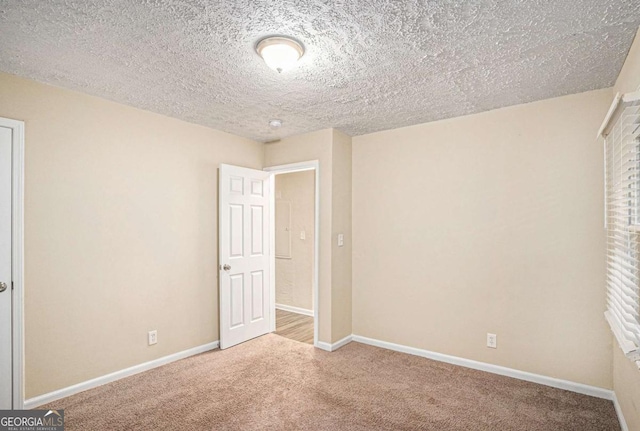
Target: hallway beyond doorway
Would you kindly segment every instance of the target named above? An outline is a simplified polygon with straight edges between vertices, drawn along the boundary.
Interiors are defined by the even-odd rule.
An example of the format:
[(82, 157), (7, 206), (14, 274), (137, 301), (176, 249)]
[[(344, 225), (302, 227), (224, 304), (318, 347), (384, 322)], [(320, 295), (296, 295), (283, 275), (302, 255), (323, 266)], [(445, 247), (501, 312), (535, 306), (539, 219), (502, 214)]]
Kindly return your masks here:
[(313, 328), (314, 321), (313, 317), (307, 316), (300, 314), (276, 309), (276, 334), (289, 339), (313, 345), (314, 326)]

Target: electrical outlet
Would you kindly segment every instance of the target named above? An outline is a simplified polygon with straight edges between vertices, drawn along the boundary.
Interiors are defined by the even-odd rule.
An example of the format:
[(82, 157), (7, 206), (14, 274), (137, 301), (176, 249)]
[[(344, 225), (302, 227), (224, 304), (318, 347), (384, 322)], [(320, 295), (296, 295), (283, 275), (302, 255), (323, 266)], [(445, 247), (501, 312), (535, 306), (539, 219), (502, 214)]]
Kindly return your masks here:
[(157, 330), (153, 330), (148, 332), (148, 345), (153, 345), (157, 343)]
[(301, 240), (305, 240), (306, 238), (306, 233), (305, 231), (301, 231), (300, 234), (300, 238)]
[(337, 241), (339, 247), (342, 247), (344, 244), (344, 234), (340, 233), (342, 234), (338, 234)]
[(497, 348), (497, 335), (495, 334), (487, 333), (487, 347), (492, 348)]

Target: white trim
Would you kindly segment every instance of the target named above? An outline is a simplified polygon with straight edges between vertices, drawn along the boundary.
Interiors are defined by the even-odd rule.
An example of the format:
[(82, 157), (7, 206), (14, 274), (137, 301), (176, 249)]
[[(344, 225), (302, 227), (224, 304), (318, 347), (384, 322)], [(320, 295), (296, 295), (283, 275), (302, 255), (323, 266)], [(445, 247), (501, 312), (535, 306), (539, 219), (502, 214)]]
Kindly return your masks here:
[(621, 112), (626, 106), (624, 105), (636, 105), (640, 100), (640, 90), (635, 92), (622, 94), (618, 92), (615, 96), (613, 101), (605, 117), (601, 126), (598, 131), (596, 139), (601, 137), (606, 138), (609, 133), (611, 128), (615, 123), (614, 119), (617, 119)]
[(24, 122), (0, 117), (0, 126), (12, 129), (12, 281), (12, 399), (13, 409), (22, 409), (24, 404), (24, 292), (24, 166), (25, 126)]
[(353, 335), (349, 335), (338, 341), (332, 344), (331, 344), (324, 342), (319, 342), (317, 346), (316, 347), (326, 351), (331, 352), (335, 351), (347, 344), (353, 341)]
[(294, 313), (312, 317), (314, 316), (314, 310), (306, 309), (298, 307), (275, 303), (275, 308), (280, 310)]
[(271, 287), (269, 297), (271, 313), (270, 320), (270, 332), (276, 332), (276, 314), (275, 312), (276, 290), (275, 245), (275, 175), (270, 175), (269, 180), (270, 199), (269, 206), (269, 215), (271, 222), (269, 226), (270, 232), (270, 236), (269, 240), (270, 244), (270, 256), (272, 257), (269, 262), (270, 266), (270, 285)]
[(156, 359), (99, 377), (29, 399), (24, 402), (24, 409), (30, 409), (100, 386), (124, 378), (146, 371), (192, 356), (215, 349), (219, 347), (219, 341), (215, 341), (210, 343), (199, 346)]
[(616, 413), (617, 414), (621, 429), (621, 431), (629, 431), (629, 429), (626, 423), (621, 407), (619, 403), (616, 395), (614, 391), (613, 395), (613, 399), (612, 399)]
[(319, 168), (319, 160), (310, 160), (312, 161), (298, 162), (289, 164), (267, 167), (263, 168), (264, 171), (279, 174), (299, 172), (313, 170)]
[(616, 322), (615, 318), (610, 311), (606, 311), (604, 314), (607, 321), (617, 341), (619, 346), (623, 352), (626, 357), (633, 361), (638, 361), (640, 358), (640, 350), (637, 345), (633, 342), (628, 340), (622, 333), (619, 326)]
[(606, 232), (608, 225), (608, 211), (607, 192), (608, 188), (607, 177), (607, 140), (603, 138), (602, 142), (603, 148), (603, 200), (604, 203), (603, 208), (604, 212), (603, 217), (603, 228)]
[(331, 352), (331, 344), (325, 342), (317, 341), (319, 342), (315, 343), (315, 347), (328, 352)]
[(596, 139), (598, 139), (605, 136), (604, 133), (614, 115), (614, 114), (622, 99), (622, 94), (618, 92), (614, 97), (614, 99), (597, 133)]
[(349, 335), (338, 341), (332, 344), (331, 349), (331, 351), (334, 351), (353, 341), (353, 335)]
[[(275, 239), (274, 235), (275, 231), (274, 227), (275, 219), (275, 175), (280, 174), (315, 170), (315, 206), (314, 253), (313, 304), (314, 330), (314, 346), (326, 350), (325, 348), (329, 343), (319, 342), (319, 273), (320, 237), (320, 164), (318, 160), (312, 160), (303, 162), (267, 167), (262, 170), (272, 173), (271, 180), (271, 215), (271, 284), (273, 287), (271, 290), (271, 310), (275, 311)], [(275, 320), (275, 312), (272, 312), (271, 330), (275, 331), (276, 327)]]
[(613, 391), (580, 383), (573, 382), (523, 371), (453, 356), (425, 350), (397, 344), (374, 339), (357, 335), (353, 335), (353, 341), (391, 350), (423, 357), (438, 361), (505, 376), (574, 392), (595, 397), (609, 400), (613, 400), (614, 395)]

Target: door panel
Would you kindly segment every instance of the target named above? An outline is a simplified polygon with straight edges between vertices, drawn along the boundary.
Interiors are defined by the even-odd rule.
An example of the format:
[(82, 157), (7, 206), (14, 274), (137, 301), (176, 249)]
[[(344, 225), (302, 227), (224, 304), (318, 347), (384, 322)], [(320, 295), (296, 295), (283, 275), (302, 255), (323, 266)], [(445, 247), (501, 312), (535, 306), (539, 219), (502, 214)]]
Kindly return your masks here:
[(243, 249), (244, 239), (244, 215), (243, 217), (244, 208), (242, 205), (230, 204), (229, 207), (230, 218), (229, 216), (230, 226), (230, 250), (229, 257), (232, 259), (244, 257)]
[(252, 323), (264, 318), (264, 311), (267, 305), (265, 304), (264, 285), (264, 273), (262, 270), (251, 272), (252, 303), (252, 307), (251, 320)]
[(0, 126), (0, 281), (8, 286), (0, 295), (0, 409), (12, 409), (12, 292), (11, 285), (12, 257), (11, 253), (12, 245), (11, 233), (12, 223), (11, 217), (12, 179), (12, 129)]
[(251, 245), (252, 243), (251, 254), (253, 256), (262, 256), (263, 252), (263, 242), (264, 234), (263, 230), (264, 216), (263, 218), (264, 208), (260, 206), (251, 205)]
[(244, 285), (243, 274), (230, 275), (230, 293), (231, 311), (230, 328), (233, 329), (242, 326), (244, 323)]
[(269, 222), (269, 186), (269, 173), (251, 169), (228, 165), (220, 165), (219, 193), (220, 283), (220, 347), (224, 349), (247, 340), (270, 332), (270, 299)]

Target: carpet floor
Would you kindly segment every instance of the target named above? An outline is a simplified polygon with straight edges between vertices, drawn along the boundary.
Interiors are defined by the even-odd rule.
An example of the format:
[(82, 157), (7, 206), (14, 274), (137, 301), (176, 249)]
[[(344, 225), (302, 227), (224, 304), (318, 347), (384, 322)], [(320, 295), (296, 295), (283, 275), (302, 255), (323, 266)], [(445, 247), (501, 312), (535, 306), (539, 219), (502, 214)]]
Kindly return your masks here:
[(40, 408), (65, 409), (65, 431), (146, 430), (463, 430), (536, 430), (563, 431), (620, 430), (612, 402), (604, 400), (353, 342), (332, 353), (325, 352), (308, 345), (270, 334), (223, 351), (216, 350), (179, 361), (54, 402)]

